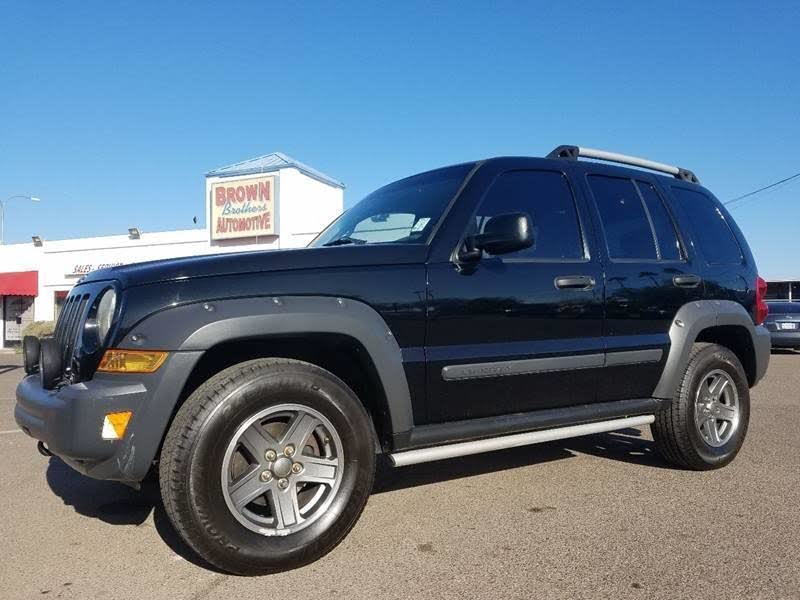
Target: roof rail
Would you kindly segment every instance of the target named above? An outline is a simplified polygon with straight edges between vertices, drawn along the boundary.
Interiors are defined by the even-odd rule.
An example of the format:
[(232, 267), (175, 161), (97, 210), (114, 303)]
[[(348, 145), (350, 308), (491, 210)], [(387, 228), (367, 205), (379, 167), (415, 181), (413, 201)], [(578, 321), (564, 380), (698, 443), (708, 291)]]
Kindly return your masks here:
[(559, 158), (573, 160), (583, 157), (635, 166), (670, 174), (676, 178), (694, 183), (699, 183), (699, 179), (692, 171), (674, 166), (637, 157), (601, 150), (569, 145), (560, 145), (548, 154), (546, 158)]

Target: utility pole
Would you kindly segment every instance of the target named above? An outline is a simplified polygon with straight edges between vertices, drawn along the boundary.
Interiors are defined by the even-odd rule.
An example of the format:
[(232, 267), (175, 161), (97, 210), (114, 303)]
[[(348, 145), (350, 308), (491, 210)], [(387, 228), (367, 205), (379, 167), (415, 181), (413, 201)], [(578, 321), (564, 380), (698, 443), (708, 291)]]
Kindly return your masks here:
[(41, 202), (40, 198), (34, 196), (24, 195), (16, 195), (0, 201), (0, 245), (5, 245), (5, 206), (7, 202), (16, 199), (27, 199), (33, 202)]

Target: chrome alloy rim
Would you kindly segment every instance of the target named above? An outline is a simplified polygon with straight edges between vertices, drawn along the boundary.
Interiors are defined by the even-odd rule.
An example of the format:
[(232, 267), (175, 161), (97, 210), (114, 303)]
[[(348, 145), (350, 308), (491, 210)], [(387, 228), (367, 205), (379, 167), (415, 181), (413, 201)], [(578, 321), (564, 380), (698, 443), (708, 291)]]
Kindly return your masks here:
[(340, 487), (343, 469), (343, 451), (341, 439), (333, 426), (325, 416), (310, 407), (296, 404), (281, 404), (263, 410), (246, 420), (237, 430), (226, 448), (221, 471), (221, 483), (225, 501), (233, 516), (248, 529), (267, 536), (281, 536), (296, 532), (310, 525), (325, 513)]
[(709, 446), (720, 447), (727, 443), (735, 433), (739, 425), (740, 413), (738, 391), (730, 375), (723, 370), (717, 369), (711, 371), (703, 377), (697, 391), (695, 403), (695, 423), (702, 438)]

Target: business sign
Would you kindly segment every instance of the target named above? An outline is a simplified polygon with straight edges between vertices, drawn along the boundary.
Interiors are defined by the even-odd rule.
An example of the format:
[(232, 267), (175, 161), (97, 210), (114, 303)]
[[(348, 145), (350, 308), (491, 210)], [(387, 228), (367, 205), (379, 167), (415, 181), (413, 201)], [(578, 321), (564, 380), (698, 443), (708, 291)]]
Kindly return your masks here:
[(272, 235), (276, 235), (275, 222), (275, 176), (258, 176), (260, 177), (232, 180), (222, 180), (211, 185), (211, 236), (213, 240)]
[(123, 265), (123, 262), (108, 262), (110, 263), (88, 264), (77, 264), (72, 267), (72, 271), (66, 275), (68, 276), (78, 276), (85, 275), (95, 270), (105, 269)]

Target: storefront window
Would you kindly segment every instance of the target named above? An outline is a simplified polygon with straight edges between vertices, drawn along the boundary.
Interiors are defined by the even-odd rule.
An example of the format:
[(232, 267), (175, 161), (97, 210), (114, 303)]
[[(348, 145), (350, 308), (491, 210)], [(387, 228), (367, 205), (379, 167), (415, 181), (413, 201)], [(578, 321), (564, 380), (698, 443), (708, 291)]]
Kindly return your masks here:
[(21, 342), (24, 329), (34, 318), (34, 297), (30, 296), (4, 296), (3, 301), (4, 305), (3, 316), (4, 338), (6, 342)]

